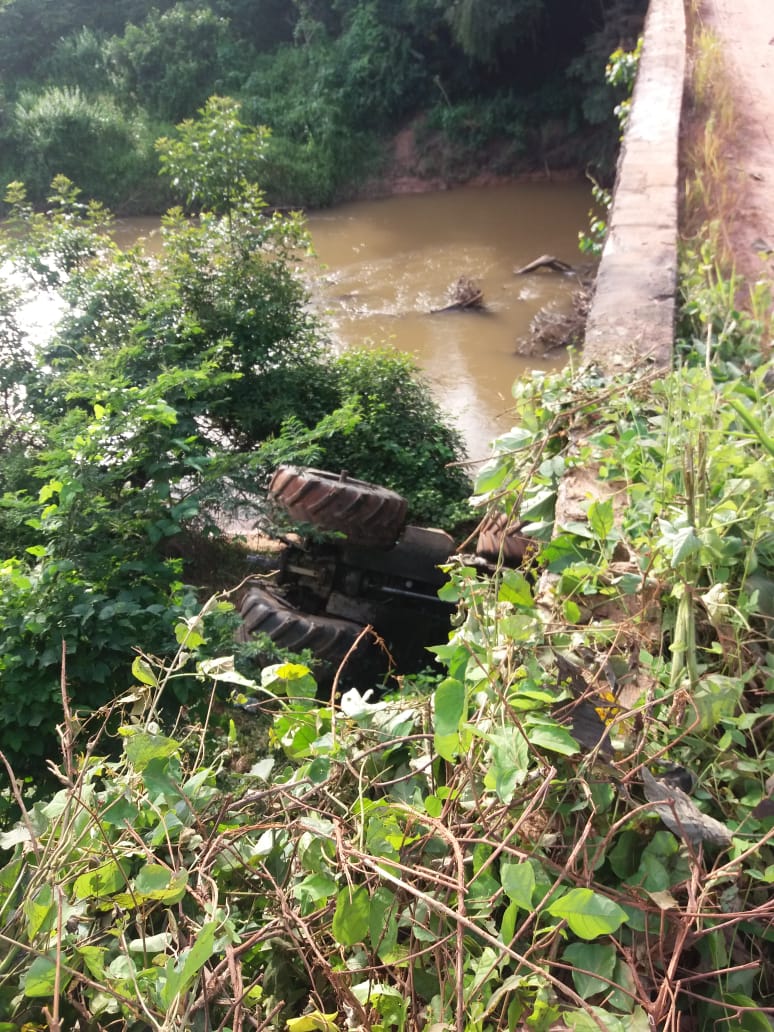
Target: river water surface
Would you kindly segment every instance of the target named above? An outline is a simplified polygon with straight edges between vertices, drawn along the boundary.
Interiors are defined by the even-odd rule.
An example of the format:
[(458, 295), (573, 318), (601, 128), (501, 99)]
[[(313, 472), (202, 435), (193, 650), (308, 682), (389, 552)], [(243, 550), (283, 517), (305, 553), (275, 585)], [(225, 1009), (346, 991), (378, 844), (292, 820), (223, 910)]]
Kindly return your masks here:
[[(513, 271), (546, 252), (572, 264), (578, 262), (577, 235), (586, 225), (591, 193), (586, 182), (558, 183), (538, 182), (467, 188), (357, 202), (308, 215), (306, 220), (318, 259), (307, 271), (315, 310), (326, 316), (335, 347), (388, 345), (412, 354), (428, 378), (443, 409), (462, 432), (472, 459), (485, 457), (490, 440), (508, 427), (512, 383), (527, 370), (562, 365), (565, 355), (529, 355), (527, 341), (531, 321), (542, 307), (569, 308), (577, 278), (545, 271), (518, 277)], [(430, 313), (448, 302), (450, 291), (461, 275), (480, 282), (487, 311)], [(123, 224), (120, 240), (149, 234), (158, 220), (132, 220)]]

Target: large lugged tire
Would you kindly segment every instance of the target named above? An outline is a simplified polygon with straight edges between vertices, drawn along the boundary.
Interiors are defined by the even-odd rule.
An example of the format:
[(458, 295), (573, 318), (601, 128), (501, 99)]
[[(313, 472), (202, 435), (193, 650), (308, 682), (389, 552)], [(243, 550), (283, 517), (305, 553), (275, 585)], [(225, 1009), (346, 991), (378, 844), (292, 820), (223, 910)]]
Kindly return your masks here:
[(352, 646), (362, 630), (361, 626), (351, 621), (303, 613), (293, 609), (285, 602), (264, 589), (254, 587), (248, 590), (240, 609), (243, 622), (237, 634), (238, 641), (246, 642), (254, 635), (263, 633), (280, 646), (296, 652), (308, 649), (321, 661), (339, 663)]
[(519, 567), (532, 541), (520, 532), (521, 524), (512, 522), (504, 513), (491, 513), (486, 517), (481, 526), (476, 548), (476, 554), (492, 562), (501, 562), (510, 567)]
[(302, 467), (280, 466), (274, 474), (269, 489), (270, 496), (284, 508), (292, 518), (300, 523), (308, 523), (321, 530), (343, 533), (351, 544), (374, 548), (388, 549), (394, 545), (405, 523), (408, 504), (402, 496), (384, 487), (324, 471)]

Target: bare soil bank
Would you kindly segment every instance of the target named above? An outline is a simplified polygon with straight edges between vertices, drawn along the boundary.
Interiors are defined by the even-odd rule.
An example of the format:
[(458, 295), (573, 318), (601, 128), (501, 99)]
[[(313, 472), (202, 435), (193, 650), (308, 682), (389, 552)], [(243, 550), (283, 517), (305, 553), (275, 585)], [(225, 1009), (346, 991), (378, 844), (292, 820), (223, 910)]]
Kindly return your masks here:
[[(443, 146), (436, 137), (424, 138), (421, 120), (403, 129), (392, 139), (390, 156), (382, 174), (367, 181), (349, 199), (372, 199), (390, 196), (446, 190), (458, 186), (493, 186), (522, 181), (548, 181), (570, 182), (584, 178), (583, 170), (567, 160), (567, 156), (552, 148), (551, 155), (540, 166), (525, 156), (520, 163), (507, 156), (508, 141), (486, 155), (478, 155), (475, 165), (466, 170), (464, 160), (452, 153), (444, 154)], [(511, 169), (505, 173), (497, 170), (506, 167)]]

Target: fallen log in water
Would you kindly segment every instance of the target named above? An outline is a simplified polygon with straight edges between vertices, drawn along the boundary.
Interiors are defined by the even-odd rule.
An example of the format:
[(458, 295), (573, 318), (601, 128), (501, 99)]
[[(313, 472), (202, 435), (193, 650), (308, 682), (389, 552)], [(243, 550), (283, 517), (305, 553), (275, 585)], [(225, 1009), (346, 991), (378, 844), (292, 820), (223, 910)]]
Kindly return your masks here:
[(574, 271), (572, 266), (552, 255), (544, 254), (521, 268), (514, 270), (515, 275), (520, 275), (535, 271), (541, 268), (548, 268), (553, 271), (565, 273)]

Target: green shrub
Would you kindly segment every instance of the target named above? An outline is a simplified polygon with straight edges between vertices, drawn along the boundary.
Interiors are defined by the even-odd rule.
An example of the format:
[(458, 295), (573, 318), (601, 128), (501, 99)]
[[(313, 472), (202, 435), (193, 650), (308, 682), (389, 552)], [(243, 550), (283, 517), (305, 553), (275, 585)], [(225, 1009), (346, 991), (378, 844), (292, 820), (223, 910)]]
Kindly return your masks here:
[(357, 404), (362, 418), (353, 429), (320, 443), (320, 461), (324, 467), (336, 471), (346, 469), (359, 478), (383, 484), (403, 494), (409, 501), (409, 517), (413, 522), (449, 527), (469, 514), (466, 502), (470, 489), (470, 483), (464, 469), (457, 464), (464, 452), (461, 437), (451, 426), (410, 357), (388, 349), (377, 351), (363, 349), (349, 352), (335, 359), (330, 370), (341, 403), (349, 401)]
[(108, 38), (105, 34), (85, 26), (76, 32), (62, 38), (57, 42), (53, 52), (44, 67), (45, 73), (50, 82), (62, 86), (78, 87), (87, 94), (106, 94), (109, 90), (111, 85), (106, 53)]
[[(218, 535), (214, 515), (242, 503), (261, 510), (263, 480), (278, 462), (332, 462), (403, 490), (412, 503), (412, 517), (435, 522), (453, 517), (468, 488), (459, 470), (445, 471), (459, 444), (407, 360), (386, 355), (331, 358), (306, 307), (306, 293), (294, 270), (306, 240), (298, 219), (266, 215), (264, 202), (252, 183), (238, 181), (234, 198), (219, 195), (218, 132), (210, 137), (212, 164), (201, 166), (176, 153), (177, 169), (192, 168), (202, 193), (225, 211), (203, 211), (194, 222), (175, 209), (164, 222), (164, 246), (157, 256), (121, 250), (109, 240), (109, 216), (100, 206), (82, 204), (73, 185), (61, 175), (52, 185), (48, 215), (35, 214), (17, 183), (10, 192), (11, 216), (2, 254), (35, 289), (54, 293), (63, 309), (57, 326), (35, 348), (20, 330), (16, 307), (22, 299), (9, 289), (0, 294), (0, 381), (14, 414), (1, 438), (0, 568), (7, 585), (0, 600), (0, 644), (5, 700), (0, 716), (0, 745), (24, 771), (52, 745), (62, 641), (66, 641), (68, 678), (75, 707), (94, 708), (125, 688), (120, 657), (141, 643), (161, 658), (170, 655), (169, 624), (189, 605), (181, 553), (194, 535)], [(180, 187), (189, 197), (192, 183), (185, 179)]]
[(492, 144), (508, 139), (515, 155), (526, 150), (528, 126), (529, 107), (525, 100), (510, 93), (487, 100), (473, 100), (452, 104), (437, 104), (428, 112), (427, 129), (443, 133), (454, 146), (456, 152), (467, 157), (472, 157)]
[(127, 118), (112, 99), (106, 96), (88, 97), (77, 87), (48, 87), (40, 93), (22, 93), (12, 114), (11, 132), (17, 151), (17, 159), (23, 170), (31, 196), (36, 199), (44, 197), (46, 189), (55, 175), (62, 174), (79, 183), (88, 196), (106, 202), (129, 197), (155, 175), (151, 137), (141, 120)]
[(318, 87), (336, 109), (342, 113), (351, 129), (386, 131), (400, 118), (416, 109), (426, 83), (426, 73), (420, 55), (412, 48), (410, 36), (403, 27), (392, 25), (382, 17), (375, 2), (355, 6), (346, 19), (344, 30), (331, 48), (329, 61), (320, 70)]
[(206, 8), (178, 3), (168, 11), (152, 10), (141, 24), (127, 26), (122, 37), (114, 37), (109, 43), (107, 56), (116, 92), (145, 108), (155, 117), (172, 122), (191, 116), (211, 94), (233, 92), (240, 84), (249, 52), (232, 38), (227, 21)]

